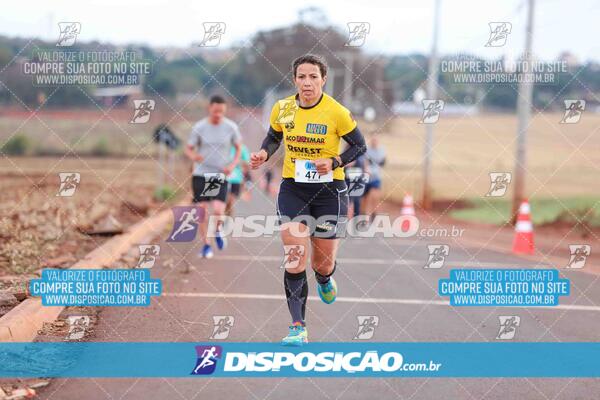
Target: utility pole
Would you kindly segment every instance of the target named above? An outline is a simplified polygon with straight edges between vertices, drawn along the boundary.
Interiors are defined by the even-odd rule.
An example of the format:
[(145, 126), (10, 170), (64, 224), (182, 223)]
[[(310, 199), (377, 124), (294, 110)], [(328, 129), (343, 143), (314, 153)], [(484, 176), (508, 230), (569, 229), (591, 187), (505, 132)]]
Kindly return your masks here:
[[(428, 69), (427, 92), (427, 99), (435, 99), (437, 95), (438, 65), (438, 55), (437, 53), (438, 41), (440, 6), (440, 0), (435, 0), (434, 10), (433, 37), (432, 50), (429, 58)], [(423, 186), (421, 206), (426, 210), (431, 208), (432, 204), (430, 179), (431, 171), (431, 155), (433, 144), (433, 124), (425, 124), (426, 133), (423, 160)]]
[(353, 80), (352, 76), (353, 72), (354, 54), (351, 50), (347, 50), (343, 52), (345, 60), (344, 75), (343, 92), (342, 99), (344, 106), (352, 110)]
[[(531, 115), (532, 95), (533, 85), (530, 79), (522, 79), (519, 83), (517, 106), (518, 123), (516, 155), (514, 185), (513, 202), (512, 206), (511, 223), (515, 224), (518, 209), (525, 196), (524, 196), (526, 165), (527, 130)], [(532, 47), (534, 9), (534, 0), (528, 0), (528, 10), (526, 31), (525, 48), (523, 58), (523, 65), (526, 70), (519, 73), (525, 77), (531, 74)]]
[(386, 63), (384, 59), (378, 58), (375, 64), (376, 70), (375, 72), (376, 76), (375, 89), (379, 97), (380, 101), (373, 100), (373, 102), (376, 106), (376, 110), (379, 115), (386, 111), (385, 108), (386, 101), (385, 96), (385, 67)]
[(335, 77), (336, 73), (334, 68), (330, 68), (327, 74), (327, 78), (325, 86), (325, 92), (331, 96), (334, 96), (334, 89)]

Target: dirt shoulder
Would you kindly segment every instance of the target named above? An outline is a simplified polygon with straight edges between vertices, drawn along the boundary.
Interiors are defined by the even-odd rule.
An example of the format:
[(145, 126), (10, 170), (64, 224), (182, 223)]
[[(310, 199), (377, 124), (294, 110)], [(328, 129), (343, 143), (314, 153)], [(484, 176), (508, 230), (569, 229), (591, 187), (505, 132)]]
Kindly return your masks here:
[[(152, 160), (145, 159), (133, 160), (94, 158), (51, 158), (15, 157), (10, 159), (4, 158), (0, 164), (7, 164), (0, 176), (0, 318), (27, 297), (26, 285), (29, 279), (38, 277), (42, 268), (68, 268), (114, 235), (122, 232), (163, 205), (152, 200), (154, 188), (153, 180), (156, 174), (156, 167)], [(79, 180), (71, 196), (60, 196), (61, 182), (59, 174), (63, 172), (75, 172), (79, 174)], [(183, 182), (179, 185), (183, 191), (187, 188), (187, 175), (181, 174)]]

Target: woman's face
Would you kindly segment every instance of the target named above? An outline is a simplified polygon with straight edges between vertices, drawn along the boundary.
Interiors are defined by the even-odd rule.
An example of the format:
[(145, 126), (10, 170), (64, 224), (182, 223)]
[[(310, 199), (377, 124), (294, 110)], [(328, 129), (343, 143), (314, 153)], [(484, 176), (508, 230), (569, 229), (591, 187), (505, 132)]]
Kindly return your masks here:
[(299, 65), (296, 71), (295, 84), (300, 97), (305, 100), (310, 100), (319, 98), (322, 93), (322, 89), (326, 81), (326, 77), (321, 76), (320, 70), (318, 66), (313, 64), (305, 63)]

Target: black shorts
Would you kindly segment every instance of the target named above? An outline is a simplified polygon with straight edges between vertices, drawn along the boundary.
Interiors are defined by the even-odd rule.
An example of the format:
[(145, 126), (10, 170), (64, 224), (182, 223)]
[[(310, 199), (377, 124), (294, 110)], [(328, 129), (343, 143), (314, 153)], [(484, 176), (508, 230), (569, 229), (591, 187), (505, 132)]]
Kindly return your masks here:
[(241, 184), (239, 183), (230, 183), (229, 193), (235, 197), (239, 197), (241, 189)]
[(193, 203), (206, 202), (206, 201), (219, 200), (225, 203), (227, 196), (228, 184), (225, 180), (221, 181), (215, 180), (207, 182), (204, 176), (193, 176), (192, 179), (193, 199)]
[(278, 214), (281, 222), (297, 221), (305, 224), (310, 228), (311, 236), (320, 238), (333, 239), (343, 236), (347, 220), (348, 202), (347, 187), (345, 181), (337, 180), (327, 183), (296, 183), (293, 178), (284, 178), (281, 183), (277, 202)]

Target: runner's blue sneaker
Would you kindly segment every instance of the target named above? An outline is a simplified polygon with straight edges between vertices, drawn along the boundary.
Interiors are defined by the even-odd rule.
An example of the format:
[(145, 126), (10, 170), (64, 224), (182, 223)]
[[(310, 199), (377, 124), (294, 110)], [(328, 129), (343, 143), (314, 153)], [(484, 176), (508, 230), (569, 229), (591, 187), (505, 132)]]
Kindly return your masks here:
[(222, 236), (220, 231), (216, 231), (215, 234), (215, 241), (219, 250), (223, 250), (226, 247), (227, 243), (226, 238)]
[(306, 327), (299, 323), (295, 323), (289, 327), (289, 332), (287, 336), (283, 338), (281, 344), (284, 346), (302, 346), (308, 342), (307, 331)]
[(209, 244), (205, 244), (202, 249), (200, 254), (198, 254), (202, 256), (201, 257), (209, 259), (213, 257), (214, 255), (211, 247)]
[(330, 304), (334, 302), (337, 296), (337, 285), (332, 276), (326, 284), (320, 285), (322, 284), (317, 283), (317, 290), (320, 297), (323, 302), (327, 304)]

